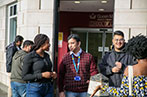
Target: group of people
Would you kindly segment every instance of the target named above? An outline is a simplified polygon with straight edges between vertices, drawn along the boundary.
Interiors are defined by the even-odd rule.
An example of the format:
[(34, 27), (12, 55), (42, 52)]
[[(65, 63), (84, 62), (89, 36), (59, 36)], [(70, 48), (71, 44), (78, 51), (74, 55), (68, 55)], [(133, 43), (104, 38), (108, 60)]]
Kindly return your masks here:
[(131, 66), (127, 66), (125, 69), (123, 73), (123, 77), (119, 87), (107, 85), (106, 84), (97, 86), (94, 92), (93, 93), (90, 97), (93, 97), (98, 90), (102, 90), (102, 92), (106, 91), (111, 95), (115, 97), (119, 96), (120, 97), (147, 97), (147, 70), (146, 72), (147, 66), (147, 37), (146, 37), (142, 35), (137, 35), (139, 36), (134, 37), (128, 41), (128, 42), (125, 47), (125, 52), (127, 52), (127, 54), (133, 55), (136, 59), (137, 63)]
[[(56, 79), (57, 75), (57, 73), (53, 71), (52, 70), (52, 64), (49, 54), (45, 52), (48, 51), (49, 51), (50, 45), (50, 40), (48, 36), (44, 34), (39, 34), (35, 36), (34, 41), (28, 40), (24, 41), (24, 44), (23, 41), (23, 37), (19, 35), (15, 37), (15, 42), (6, 47), (6, 60), (10, 59), (8, 60), (10, 61), (6, 61), (7, 72), (11, 72), (11, 83), (12, 97), (53, 97), (53, 79)], [(20, 48), (22, 43), (23, 43), (23, 47), (22, 49)]]
[[(20, 50), (21, 43), (23, 42), (23, 37), (19, 36), (16, 36), (15, 41), (12, 46), (8, 46), (7, 49), (9, 49), (15, 46), (15, 50), (13, 49), (14, 52), (9, 55), (9, 58), (13, 58), (8, 60), (11, 62), (7, 62), (7, 71), (11, 72), (11, 81), (12, 97), (54, 97), (53, 92), (53, 79), (57, 78), (58, 82), (59, 93), (59, 97), (86, 97), (87, 95), (88, 86), (91, 76), (98, 74), (99, 72), (109, 78), (109, 86), (105, 85), (99, 85), (91, 96), (93, 97), (96, 92), (101, 89), (103, 91), (107, 91), (110, 95), (115, 96), (129, 96), (128, 79), (128, 65), (133, 66), (133, 88), (131, 96), (137, 96), (142, 97), (147, 96), (147, 74), (146, 70), (147, 66), (147, 37), (140, 35), (134, 37), (127, 42), (129, 43), (125, 43), (124, 34), (122, 31), (115, 31), (112, 41), (113, 44), (112, 51), (106, 53), (102, 60), (102, 62), (97, 66), (92, 55), (83, 51), (81, 47), (80, 48), (81, 42), (80, 37), (76, 34), (70, 34), (67, 40), (68, 44), (69, 52), (64, 55), (62, 60), (59, 66), (58, 74), (54, 71), (52, 71), (52, 63), (49, 54), (45, 51), (49, 51), (50, 43), (49, 37), (44, 34), (39, 34), (34, 38), (34, 42), (27, 40), (23, 43), (23, 48), (24, 49)], [(20, 40), (16, 37), (21, 37)], [(98, 67), (99, 69), (101, 71), (98, 71)]]

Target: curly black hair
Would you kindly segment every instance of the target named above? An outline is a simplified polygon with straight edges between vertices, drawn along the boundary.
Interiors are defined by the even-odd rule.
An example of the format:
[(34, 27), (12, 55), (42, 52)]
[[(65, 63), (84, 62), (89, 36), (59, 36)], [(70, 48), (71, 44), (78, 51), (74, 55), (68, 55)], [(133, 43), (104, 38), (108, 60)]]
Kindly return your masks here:
[(139, 35), (141, 34), (137, 35), (137, 36), (132, 38), (129, 40), (128, 41), (128, 42), (125, 47), (125, 51), (132, 55), (137, 59), (146, 59), (147, 57), (147, 37), (143, 35)]

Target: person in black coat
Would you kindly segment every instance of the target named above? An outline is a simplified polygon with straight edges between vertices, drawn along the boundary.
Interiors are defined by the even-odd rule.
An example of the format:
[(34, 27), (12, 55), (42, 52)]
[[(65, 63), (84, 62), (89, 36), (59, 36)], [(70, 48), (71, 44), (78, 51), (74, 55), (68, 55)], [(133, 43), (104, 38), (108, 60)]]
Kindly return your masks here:
[(113, 42), (113, 48), (111, 52), (106, 53), (102, 60), (103, 61), (99, 64), (100, 72), (105, 75), (105, 76), (109, 78), (109, 86), (111, 86), (120, 87), (124, 71), (127, 65), (132, 65), (137, 63), (135, 59), (132, 55), (127, 54), (124, 50), (125, 44), (124, 35), (122, 31), (115, 31), (114, 34), (112, 42)]
[(146, 71), (147, 65), (147, 37), (143, 35), (140, 34), (138, 35), (134, 37), (134, 35), (130, 40), (129, 38), (128, 42), (125, 47), (125, 51), (135, 57), (138, 63), (132, 66), (127, 66), (125, 70), (124, 71), (122, 82), (120, 87), (108, 86), (107, 84), (103, 84), (96, 86), (96, 87), (94, 91), (91, 95), (90, 97), (93, 97), (98, 90), (101, 90), (102, 93), (106, 91), (108, 91), (106, 92), (114, 97), (147, 97), (147, 69)]
[(53, 90), (52, 79), (55, 79), (57, 76), (56, 72), (53, 72), (52, 69), (52, 62), (51, 62), (49, 54), (48, 54), (44, 51), (49, 51), (50, 43), (50, 41), (47, 35), (43, 34), (39, 34), (34, 38), (34, 42), (33, 51), (26, 55), (24, 59), (23, 66), (22, 74), (23, 76), (23, 80), (27, 81), (28, 83), (27, 82), (26, 96), (29, 97), (53, 97)]
[(12, 71), (11, 70), (12, 59), (16, 51), (21, 50), (21, 46), (24, 38), (22, 36), (18, 35), (15, 37), (15, 41), (9, 44), (6, 48), (6, 70), (8, 73)]

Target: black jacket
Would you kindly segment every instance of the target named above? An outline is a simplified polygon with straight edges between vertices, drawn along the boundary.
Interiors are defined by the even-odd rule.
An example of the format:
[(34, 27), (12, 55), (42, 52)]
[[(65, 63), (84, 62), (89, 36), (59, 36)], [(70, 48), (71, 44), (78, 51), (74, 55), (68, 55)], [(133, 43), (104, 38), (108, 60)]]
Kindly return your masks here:
[[(12, 43), (10, 43), (6, 48), (6, 70), (7, 72), (11, 72), (11, 69), (12, 59), (16, 51), (18, 51), (18, 50), (14, 42)], [(20, 47), (19, 49), (21, 49)]]
[[(116, 52), (113, 50), (110, 52), (106, 53), (102, 60), (102, 63), (99, 64), (100, 72), (105, 75), (105, 76), (109, 78), (109, 85), (112, 86), (120, 87), (124, 71), (127, 65), (132, 65), (137, 63), (134, 57), (122, 51), (120, 52)], [(115, 63), (117, 61), (122, 63), (122, 69), (119, 71), (121, 72), (115, 73), (112, 72), (112, 68), (116, 66)]]
[(42, 83), (43, 82), (47, 82), (51, 81), (51, 79), (47, 79), (42, 77), (42, 72), (46, 72), (47, 71), (51, 72), (52, 70), (52, 64), (50, 58), (50, 56), (46, 53), (45, 52), (44, 57), (39, 56), (35, 51), (33, 51), (31, 52), (24, 57), (23, 68), (22, 72), (23, 80), (30, 82), (38, 82)]

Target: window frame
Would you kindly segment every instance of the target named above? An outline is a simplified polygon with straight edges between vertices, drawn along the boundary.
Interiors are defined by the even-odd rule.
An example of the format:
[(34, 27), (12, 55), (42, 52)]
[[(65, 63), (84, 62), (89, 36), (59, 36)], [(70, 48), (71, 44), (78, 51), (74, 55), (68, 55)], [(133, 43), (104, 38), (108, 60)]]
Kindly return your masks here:
[[(16, 17), (16, 32), (12, 34), (14, 34), (16, 34), (12, 36), (16, 36), (17, 34), (17, 12), (18, 8), (17, 7), (17, 3), (14, 3), (9, 5), (8, 5), (7, 9), (8, 7), (7, 20), (7, 25), (8, 23), (7, 28), (7, 44), (8, 44), (12, 42), (10, 38), (11, 36), (10, 37), (11, 34), (9, 34), (13, 32), (10, 32), (11, 28), (10, 29), (11, 25), (11, 19), (15, 19)], [(14, 6), (16, 6), (16, 10), (15, 11)], [(14, 40), (16, 38), (12, 38), (14, 42)], [(16, 14), (13, 13), (16, 12)], [(11, 9), (12, 7), (12, 11)], [(12, 12), (12, 16), (11, 14)]]

